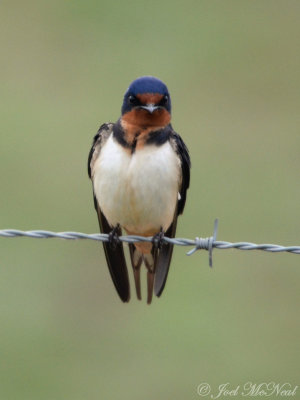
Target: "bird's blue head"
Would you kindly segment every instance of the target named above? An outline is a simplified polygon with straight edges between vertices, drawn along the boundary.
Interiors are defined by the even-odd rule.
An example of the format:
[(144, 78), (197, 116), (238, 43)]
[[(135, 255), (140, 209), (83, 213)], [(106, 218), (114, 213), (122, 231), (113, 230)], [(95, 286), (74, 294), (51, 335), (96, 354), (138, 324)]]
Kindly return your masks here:
[(151, 76), (145, 76), (137, 79), (131, 83), (124, 96), (122, 108), (122, 113), (123, 119), (132, 120), (136, 120), (137, 124), (147, 120), (149, 125), (158, 125), (162, 122), (162, 126), (170, 122), (171, 106), (171, 101), (167, 86), (160, 80)]

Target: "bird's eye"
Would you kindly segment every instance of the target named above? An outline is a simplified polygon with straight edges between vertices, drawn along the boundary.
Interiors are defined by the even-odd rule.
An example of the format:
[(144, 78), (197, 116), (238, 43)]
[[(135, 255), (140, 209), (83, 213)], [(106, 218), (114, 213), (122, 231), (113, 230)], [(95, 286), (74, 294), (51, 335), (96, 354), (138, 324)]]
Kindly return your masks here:
[(129, 103), (131, 104), (135, 104), (136, 102), (136, 97), (131, 95), (130, 95), (128, 99)]
[(159, 105), (162, 107), (166, 107), (167, 106), (169, 101), (169, 97), (168, 95), (164, 95), (160, 101)]

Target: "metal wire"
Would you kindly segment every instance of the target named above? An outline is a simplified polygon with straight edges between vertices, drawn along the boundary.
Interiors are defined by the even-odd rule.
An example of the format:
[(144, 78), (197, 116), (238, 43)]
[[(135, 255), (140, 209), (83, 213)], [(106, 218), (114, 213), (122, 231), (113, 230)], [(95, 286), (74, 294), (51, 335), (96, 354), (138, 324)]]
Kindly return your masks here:
[[(216, 218), (214, 226), (214, 231), (213, 236), (205, 238), (200, 238), (196, 237), (195, 239), (162, 237), (163, 242), (181, 246), (194, 246), (186, 255), (192, 255), (198, 250), (204, 249), (209, 251), (209, 264), (212, 268), (212, 251), (214, 248), (223, 249), (254, 250), (260, 250), (274, 253), (285, 252), (300, 254), (300, 246), (290, 246), (286, 247), (281, 245), (271, 244), (257, 244), (249, 242), (239, 242), (235, 243), (223, 241), (217, 241), (216, 238), (218, 226), (218, 221)], [(11, 238), (19, 237), (40, 238), (57, 238), (69, 240), (75, 240), (82, 239), (109, 242), (109, 234), (89, 234), (78, 232), (54, 232), (42, 230), (38, 230), (24, 231), (12, 229), (0, 230), (0, 237)], [(154, 237), (147, 237), (131, 235), (121, 236), (120, 235), (119, 240), (126, 243), (145, 242), (152, 242)]]

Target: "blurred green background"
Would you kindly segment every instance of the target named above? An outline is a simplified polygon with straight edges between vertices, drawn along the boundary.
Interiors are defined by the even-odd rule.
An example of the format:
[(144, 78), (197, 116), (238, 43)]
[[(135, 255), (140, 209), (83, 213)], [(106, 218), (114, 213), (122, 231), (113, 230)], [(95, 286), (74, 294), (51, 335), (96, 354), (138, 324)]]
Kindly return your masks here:
[[(168, 85), (173, 101), (173, 125), (189, 146), (192, 162), (192, 180), (184, 216), (180, 218), (177, 237), (211, 236), (215, 216), (220, 218), (218, 240), (300, 245), (299, 135), (300, 59), (299, 51), (300, 15), (299, 1), (104, 1), (20, 1), (0, 3), (1, 76), (0, 195), (0, 228), (66, 230), (98, 232), (98, 223), (93, 207), (91, 185), (86, 172), (87, 156), (93, 136), (102, 122), (118, 120), (123, 95), (130, 82), (139, 76), (149, 74), (159, 77)], [(300, 328), (299, 315), (299, 255), (214, 250), (214, 269), (208, 269), (208, 254), (202, 251), (186, 258), (187, 248), (176, 247), (165, 293), (150, 306), (136, 300), (134, 292), (130, 304), (122, 304), (116, 295), (105, 264), (101, 245), (97, 242), (0, 238), (0, 336), (0, 399), (175, 399), (198, 399), (196, 387), (202, 382), (209, 382), (216, 394), (219, 383), (229, 382), (233, 388), (246, 382), (288, 382), (299, 385)]]

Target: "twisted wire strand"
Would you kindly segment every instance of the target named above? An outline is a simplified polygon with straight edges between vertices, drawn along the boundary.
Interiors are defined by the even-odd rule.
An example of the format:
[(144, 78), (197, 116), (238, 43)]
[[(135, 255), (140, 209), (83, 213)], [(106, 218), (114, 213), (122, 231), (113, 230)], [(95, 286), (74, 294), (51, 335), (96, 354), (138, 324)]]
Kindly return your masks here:
[[(274, 253), (285, 252), (297, 254), (300, 254), (300, 246), (285, 246), (274, 244), (257, 244), (249, 242), (238, 242), (234, 243), (225, 241), (216, 241), (217, 222), (215, 222), (215, 228), (213, 236), (206, 238), (198, 238), (193, 239), (183, 238), (175, 238), (163, 237), (163, 242), (181, 246), (194, 246), (186, 255), (192, 255), (198, 250), (204, 249), (210, 251), (210, 264), (212, 267), (212, 262), (211, 258), (212, 254), (212, 249), (216, 248), (221, 249), (255, 250), (265, 251)], [(40, 239), (51, 238), (58, 238), (68, 240), (77, 240), (81, 239), (107, 242), (109, 239), (109, 235), (100, 233), (94, 234), (89, 234), (78, 232), (55, 232), (43, 230), (36, 230), (24, 231), (13, 229), (0, 230), (0, 237), (8, 238), (25, 237)], [(119, 236), (119, 239), (123, 242), (129, 243), (142, 242), (152, 242), (154, 237), (147, 237), (132, 235)]]

